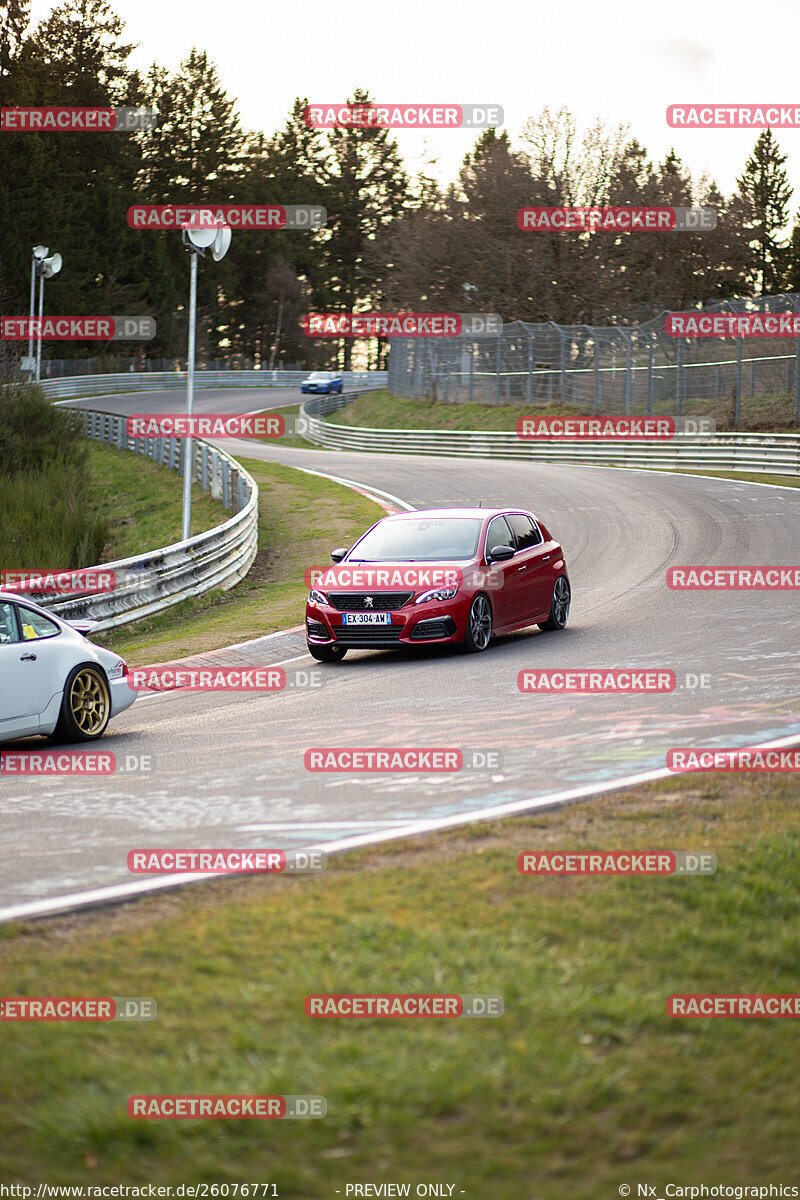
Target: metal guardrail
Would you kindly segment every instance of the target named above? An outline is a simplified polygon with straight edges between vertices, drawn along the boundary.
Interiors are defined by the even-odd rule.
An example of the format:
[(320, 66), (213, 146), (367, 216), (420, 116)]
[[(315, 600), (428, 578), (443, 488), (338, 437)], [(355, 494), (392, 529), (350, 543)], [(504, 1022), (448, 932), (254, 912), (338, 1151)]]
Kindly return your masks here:
[(567, 443), (563, 441), (525, 441), (510, 431), (457, 431), (385, 430), (332, 424), (320, 418), (351, 402), (356, 397), (318, 397), (302, 407), (298, 431), (310, 441), (328, 448), (369, 452), (481, 458), (492, 457), (589, 465), (732, 470), (800, 476), (800, 435), (720, 433), (710, 436), (681, 435), (668, 442), (638, 441), (606, 443)]
[[(130, 372), (95, 376), (74, 376), (42, 381), (40, 385), (47, 398), (55, 399), (123, 392), (181, 389), (186, 389), (186, 372)], [(308, 375), (309, 371), (287, 371), (273, 370), (209, 371), (197, 370), (195, 374), (195, 389), (249, 387), (298, 387)], [(386, 371), (343, 372), (343, 386), (347, 388), (361, 386), (385, 387), (388, 376)]]
[[(226, 523), (185, 540), (141, 555), (94, 566), (91, 571), (113, 573), (117, 582), (113, 591), (62, 599), (34, 596), (37, 602), (65, 619), (97, 619), (99, 630), (114, 628), (165, 609), (214, 588), (230, 589), (246, 576), (256, 555), (258, 535), (258, 487), (252, 477), (227, 453), (201, 440), (193, 441), (193, 479), (235, 513)], [(186, 442), (176, 438), (133, 438), (127, 434), (125, 417), (101, 412), (79, 412), (86, 436), (144, 456), (182, 473)]]

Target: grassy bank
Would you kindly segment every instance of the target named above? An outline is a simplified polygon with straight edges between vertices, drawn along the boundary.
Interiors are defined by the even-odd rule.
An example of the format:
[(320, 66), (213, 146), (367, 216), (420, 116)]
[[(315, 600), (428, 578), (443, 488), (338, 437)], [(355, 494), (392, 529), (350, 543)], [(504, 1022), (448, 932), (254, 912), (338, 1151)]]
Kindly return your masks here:
[[(89, 500), (92, 510), (106, 524), (107, 534), (100, 561), (111, 561), (144, 553), (182, 540), (182, 477), (164, 466), (145, 457), (90, 441), (88, 448), (90, 477)], [(194, 484), (192, 491), (192, 536), (225, 522), (231, 515), (220, 502)]]
[[(3, 1025), (0, 1174), (6, 1179), (91, 1184), (274, 1181), (281, 1195), (328, 1198), (347, 1181), (450, 1181), (473, 1197), (594, 1200), (636, 1183), (791, 1183), (797, 1144), (798, 1029), (795, 1020), (672, 1020), (665, 1013), (666, 997), (675, 992), (795, 992), (799, 942), (800, 805), (797, 780), (695, 775), (521, 819), (472, 827), (331, 859), (324, 876), (223, 881), (97, 913), (1, 929), (5, 995), (150, 995), (158, 1001), (158, 1019), (146, 1025)], [(703, 878), (528, 878), (515, 871), (520, 849), (709, 849), (720, 861), (716, 876)], [(124, 1106), (130, 1093), (322, 1093), (329, 1113), (322, 1121), (131, 1121)], [(303, 1015), (303, 996), (312, 991), (500, 993), (506, 1014), (487, 1020), (310, 1020)]]
[(108, 531), (106, 521), (94, 511), (90, 496), (91, 477), (86, 444), (80, 433), (74, 414), (52, 409), (38, 387), (28, 384), (7, 384), (0, 386), (0, 569), (66, 569), (98, 563)]
[[(326, 418), (331, 423), (361, 427), (395, 429), (427, 429), (515, 431), (520, 416), (530, 414), (543, 415), (547, 414), (562, 415), (591, 412), (591, 403), (587, 402), (583, 407), (559, 402), (532, 405), (520, 404), (443, 403), (430, 400), (406, 400), (395, 397), (385, 389), (380, 389), (360, 398)], [(790, 398), (756, 397), (742, 400), (742, 418), (738, 429), (742, 432), (770, 431), (793, 432), (800, 430), (800, 424), (793, 419), (794, 401)], [(685, 416), (706, 416), (715, 421), (717, 430), (734, 430), (732, 401), (728, 398), (717, 401), (688, 399), (684, 405)], [(671, 405), (663, 411), (672, 412)]]
[(258, 554), (247, 576), (235, 589), (225, 592), (217, 590), (180, 605), (157, 617), (140, 619), (135, 625), (96, 638), (126, 657), (133, 665), (169, 660), (214, 649), (303, 623), (308, 586), (304, 578), (307, 567), (330, 565), (330, 551), (337, 546), (350, 544), (386, 510), (342, 485), (277, 464), (241, 458), (241, 463), (255, 479), (260, 489)]
[[(37, 388), (19, 384), (0, 389), (0, 563), (4, 568), (48, 570), (81, 567), (141, 554), (181, 539), (182, 482), (174, 472), (147, 459), (84, 438), (74, 412), (52, 407)], [(199, 533), (227, 519), (221, 504), (194, 487), (192, 533)]]

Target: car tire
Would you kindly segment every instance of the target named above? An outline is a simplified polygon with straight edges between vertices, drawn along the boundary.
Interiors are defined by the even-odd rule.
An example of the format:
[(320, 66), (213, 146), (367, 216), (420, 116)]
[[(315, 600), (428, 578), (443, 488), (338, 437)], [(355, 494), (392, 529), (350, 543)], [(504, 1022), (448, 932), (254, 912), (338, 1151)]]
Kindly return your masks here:
[(555, 581), (549, 616), (546, 622), (539, 623), (539, 628), (544, 631), (553, 631), (563, 629), (567, 623), (571, 599), (571, 591), (569, 583), (565, 576), (559, 576)]
[(98, 740), (104, 733), (111, 718), (111, 692), (105, 673), (96, 664), (86, 663), (73, 668), (68, 676), (64, 689), (58, 721), (52, 735), (52, 740), (60, 742), (85, 742)]
[(493, 620), (491, 606), (487, 596), (483, 593), (479, 593), (473, 599), (467, 618), (466, 636), (462, 644), (463, 649), (469, 653), (480, 653), (487, 649), (492, 637)]
[(331, 663), (341, 661), (345, 656), (347, 652), (347, 648), (334, 645), (319, 645), (306, 642), (308, 651), (311, 656), (318, 661)]

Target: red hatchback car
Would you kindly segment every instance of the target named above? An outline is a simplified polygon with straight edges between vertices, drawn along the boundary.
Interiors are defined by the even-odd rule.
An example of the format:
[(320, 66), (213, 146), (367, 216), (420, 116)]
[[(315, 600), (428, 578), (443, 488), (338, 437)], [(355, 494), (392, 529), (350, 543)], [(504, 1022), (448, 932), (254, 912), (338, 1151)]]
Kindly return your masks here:
[(306, 615), (308, 651), (317, 661), (339, 662), (351, 648), (386, 648), (430, 644), (458, 643), (471, 653), (486, 650), (493, 635), (537, 624), (546, 631), (565, 628), (572, 594), (563, 549), (534, 515), (524, 510), (470, 508), (411, 511), (389, 516), (376, 523), (349, 549), (333, 550), (331, 557), (336, 565), (325, 571), (308, 596)]

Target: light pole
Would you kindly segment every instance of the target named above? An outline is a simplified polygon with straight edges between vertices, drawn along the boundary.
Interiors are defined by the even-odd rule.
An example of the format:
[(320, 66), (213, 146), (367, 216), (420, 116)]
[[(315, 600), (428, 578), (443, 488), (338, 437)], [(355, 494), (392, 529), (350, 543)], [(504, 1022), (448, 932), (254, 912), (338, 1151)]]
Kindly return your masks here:
[[(190, 277), (189, 322), (187, 360), (187, 389), (186, 410), (188, 418), (192, 416), (194, 405), (194, 389), (196, 326), (197, 260), (198, 255), (205, 257), (205, 249), (210, 249), (213, 260), (218, 262), (226, 255), (231, 239), (231, 229), (225, 226), (206, 228), (199, 227), (193, 228), (186, 226), (183, 230), (183, 240), (190, 254)], [(182, 540), (186, 541), (190, 537), (191, 521), (191, 495), (193, 448), (193, 438), (187, 437), (184, 444), (184, 465), (182, 531)]]
[(30, 333), (28, 351), (28, 359), (29, 369), (33, 378), (35, 368), (32, 362), (33, 358), (33, 322), (35, 314), (35, 288), (38, 262), (47, 257), (50, 248), (40, 245), (32, 248), (30, 301)]
[[(48, 248), (40, 246), (34, 248), (34, 275), (32, 279), (31, 296), (31, 318), (33, 318), (33, 311), (35, 280), (35, 275), (39, 275), (39, 320), (35, 375), (36, 383), (40, 383), (41, 368), (43, 305), (43, 291), (44, 279), (54, 277), (62, 268), (62, 257), (58, 252), (48, 258)], [(32, 338), (29, 344), (29, 357), (32, 356)]]

